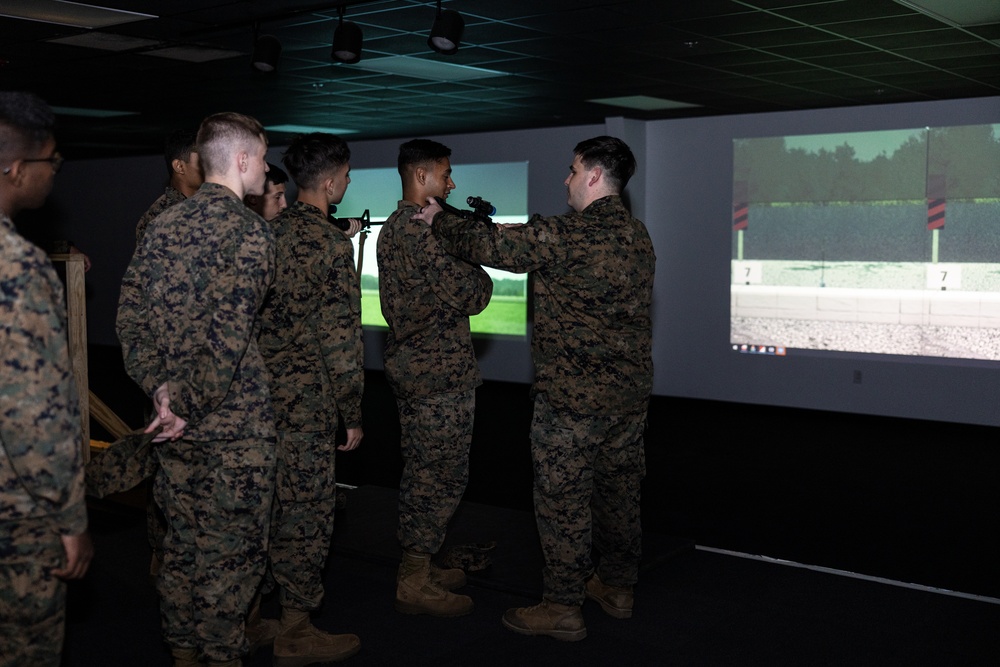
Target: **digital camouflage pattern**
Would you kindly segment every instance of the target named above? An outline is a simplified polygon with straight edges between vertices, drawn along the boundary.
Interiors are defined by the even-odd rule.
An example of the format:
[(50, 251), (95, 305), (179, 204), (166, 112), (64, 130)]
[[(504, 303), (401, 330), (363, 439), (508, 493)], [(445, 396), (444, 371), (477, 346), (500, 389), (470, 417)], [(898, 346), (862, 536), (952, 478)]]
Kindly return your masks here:
[(104, 451), (97, 454), (85, 465), (86, 494), (99, 498), (103, 498), (111, 494), (119, 493), (132, 489), (156, 473), (155, 457), (151, 443), (158, 431), (147, 434), (142, 430), (136, 430), (124, 436), (107, 447)]
[(137, 247), (141, 243), (147, 227), (152, 220), (173, 205), (185, 200), (186, 198), (180, 191), (168, 185), (165, 190), (164, 194), (159, 197), (140, 218), (136, 227), (136, 243)]
[(188, 421), (185, 440), (235, 440), (276, 436), (269, 391), (270, 377), (258, 349), (259, 312), (274, 274), (274, 238), (269, 226), (223, 185), (205, 182), (195, 195), (171, 208), (151, 222), (123, 277), (117, 320), (117, 329), (127, 372), (149, 396), (165, 381), (169, 381), (172, 411)]
[(170, 647), (200, 649), (208, 660), (225, 661), (236, 659), (250, 650), (245, 637), (245, 618), (266, 569), (269, 521), (274, 490), (275, 446), (272, 439), (233, 441), (193, 442), (181, 440), (156, 444), (155, 451), (160, 469), (154, 481), (154, 497), (166, 515), (169, 527), (163, 543), (163, 565), (157, 580), (164, 638)]
[(273, 378), (271, 388), (279, 432), (274, 506), (272, 514), (269, 568), (274, 581), (280, 585), (281, 606), (305, 610), (317, 610), (324, 594), (322, 572), (330, 546), (336, 503), (335, 469), (338, 410), (348, 428), (360, 428), (364, 377), (360, 295), (351, 241), (328, 221), (318, 207), (298, 201), (272, 221), (276, 237), (278, 273), (262, 314), (261, 350)]
[[(147, 538), (155, 562), (162, 563), (162, 545), (167, 527), (161, 510), (156, 506), (150, 491), (147, 497)], [(136, 245), (140, 245), (146, 229), (153, 219), (172, 206), (185, 200), (186, 196), (171, 185), (167, 185), (164, 194), (159, 197), (140, 218), (136, 227)], [(151, 448), (139, 448), (129, 462), (132, 470), (121, 472), (133, 472), (138, 469), (148, 471), (150, 478), (156, 473), (155, 458)], [(88, 463), (87, 477), (89, 490), (93, 480), (95, 485), (109, 487), (121, 483), (117, 480), (106, 476), (102, 479), (91, 473), (91, 467)], [(102, 463), (102, 470), (108, 475), (119, 471), (120, 466), (114, 465), (109, 460)], [(117, 443), (115, 443), (100, 459), (111, 453)]]
[(475, 390), (470, 389), (462, 392), (433, 394), (425, 397), (397, 398), (401, 431), (401, 448), (404, 464), (399, 493), (399, 515), (398, 538), (402, 548), (413, 552), (433, 554), (439, 550), (445, 538), (448, 523), (458, 506), (468, 481), (469, 455), (474, 422)]
[(49, 526), (35, 522), (24, 525), (8, 524), (0, 528), (3, 535), (0, 539), (0, 667), (60, 667), (64, 640), (67, 586), (62, 580), (52, 575), (52, 571), (65, 566), (65, 551), (58, 535)]
[(474, 262), (519, 273), (533, 271), (534, 326), (532, 336), (532, 352), (535, 368), (534, 393), (545, 393), (552, 406), (584, 414), (607, 415), (644, 411), (652, 388), (651, 327), (650, 311), (655, 260), (652, 243), (642, 222), (632, 217), (618, 196), (608, 196), (593, 202), (582, 212), (550, 217), (534, 216), (524, 225), (502, 226), (441, 213), (434, 218), (434, 233), (446, 250)]
[(0, 441), (4, 456), (0, 457), (0, 525), (36, 521), (47, 524), (57, 533), (71, 535), (80, 534), (86, 529), (87, 519), (83, 490), (82, 437), (77, 390), (69, 360), (63, 288), (45, 253), (21, 237), (9, 219), (0, 214), (0, 376)]
[(172, 411), (189, 422), (181, 440), (154, 445), (159, 470), (154, 483), (154, 496), (169, 524), (158, 583), (165, 640), (174, 648), (198, 648), (209, 660), (233, 660), (245, 652), (244, 615), (264, 573), (274, 476), (276, 434), (268, 385), (271, 380), (258, 349), (259, 312), (274, 274), (274, 239), (270, 227), (225, 186), (206, 182), (195, 195), (163, 212), (149, 226), (123, 278), (117, 326), (127, 372), (150, 395), (165, 381), (169, 383)]
[(618, 195), (593, 200), (583, 211), (552, 217), (533, 216), (525, 225), (501, 226), (442, 213), (434, 217), (433, 230), (447, 250), (474, 262), (518, 272), (533, 271), (534, 325), (532, 339), (535, 406), (531, 431), (536, 519), (545, 557), (544, 598), (556, 602), (578, 606), (585, 597), (585, 580), (593, 571), (591, 544), (602, 554), (599, 575), (607, 585), (630, 586), (635, 582), (640, 555), (639, 493), (645, 470), (642, 434), (652, 385), (651, 308), (655, 255), (646, 227), (629, 213)]
[(448, 254), (440, 246), (426, 224), (410, 219), (420, 206), (401, 199), (395, 212), (386, 220), (379, 235), (377, 253), (381, 310), (390, 328), (384, 354), (385, 375), (397, 399), (401, 429), (401, 448), (404, 464), (399, 493), (400, 520), (398, 534), (402, 548), (421, 553), (436, 553), (443, 541), (449, 521), (462, 496), (468, 479), (468, 459), (474, 421), (474, 391), (482, 382), (471, 339), (468, 317), (484, 310), (492, 294), (492, 281), (482, 268)]
[(0, 425), (0, 647), (0, 665), (58, 665), (63, 641), (65, 585), (50, 572), (66, 564), (60, 535), (78, 535), (87, 529), (81, 447), (82, 439), (77, 390), (70, 368), (62, 287), (45, 253), (18, 235), (11, 220), (0, 213)]
[(381, 310), (389, 326), (384, 356), (385, 374), (397, 398), (461, 391), (478, 387), (482, 381), (472, 344), (468, 318), (481, 312), (488, 305), (492, 292), (492, 280), (481, 267), (457, 258), (444, 251), (426, 224), (410, 219), (420, 206), (412, 202), (400, 201), (397, 209), (384, 223), (378, 239), (377, 254)]
[(296, 431), (336, 431), (339, 411), (347, 428), (360, 428), (364, 377), (360, 287), (355, 269), (352, 242), (328, 221), (317, 207), (297, 201), (271, 222), (275, 234), (278, 271), (262, 315), (260, 346), (272, 379), (271, 391), (278, 429)]
[(534, 501), (536, 520), (545, 561), (543, 573), (544, 598), (561, 604), (578, 605), (583, 604), (585, 579), (594, 571), (592, 545), (601, 556), (597, 570), (603, 583), (619, 587), (630, 587), (636, 582), (641, 555), (640, 484), (645, 474), (643, 433), (646, 421), (646, 412), (617, 415), (586, 415), (553, 408), (541, 393), (535, 399), (531, 431), (532, 455), (534, 466)]
[(337, 496), (335, 482), (336, 432), (280, 432), (278, 441), (275, 492), (271, 523), (271, 538), (268, 555), (270, 576), (280, 586), (279, 599), (281, 606), (310, 611), (318, 609), (324, 595), (323, 574), (333, 532)]

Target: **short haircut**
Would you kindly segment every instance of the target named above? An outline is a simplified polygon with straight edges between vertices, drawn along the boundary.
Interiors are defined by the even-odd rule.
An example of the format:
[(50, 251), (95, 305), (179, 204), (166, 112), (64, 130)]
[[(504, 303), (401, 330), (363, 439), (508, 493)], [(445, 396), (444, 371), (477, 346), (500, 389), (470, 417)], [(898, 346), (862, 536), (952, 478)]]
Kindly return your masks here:
[(288, 170), (292, 179), (300, 189), (311, 189), (316, 188), (328, 174), (349, 162), (351, 153), (347, 143), (340, 137), (332, 134), (316, 132), (296, 136), (292, 141), (282, 157), (282, 161)]
[(623, 191), (636, 170), (636, 161), (632, 152), (626, 143), (620, 139), (608, 136), (600, 136), (580, 142), (574, 149), (574, 154), (580, 157), (581, 162), (588, 170), (600, 165), (605, 176), (611, 186), (619, 192)]
[(451, 149), (440, 143), (426, 139), (414, 139), (401, 145), (398, 158), (398, 170), (401, 177), (405, 177), (408, 171), (418, 166), (439, 161), (450, 157)]
[(197, 129), (192, 128), (176, 129), (168, 135), (165, 141), (164, 156), (168, 173), (173, 174), (172, 163), (175, 159), (179, 159), (185, 162), (189, 161), (192, 152), (197, 152)]
[(255, 118), (235, 112), (223, 112), (209, 116), (202, 121), (197, 137), (199, 158), (205, 174), (225, 174), (229, 167), (229, 162), (233, 154), (240, 151), (254, 151), (259, 142), (267, 143), (266, 134), (262, 126)]
[(53, 136), (55, 121), (54, 113), (44, 100), (32, 93), (4, 91), (0, 93), (0, 166), (6, 167), (6, 163), (25, 158), (26, 154), (39, 148)]
[(266, 181), (275, 185), (280, 185), (286, 183), (288, 180), (288, 176), (286, 172), (275, 164), (268, 162), (268, 171), (266, 174)]

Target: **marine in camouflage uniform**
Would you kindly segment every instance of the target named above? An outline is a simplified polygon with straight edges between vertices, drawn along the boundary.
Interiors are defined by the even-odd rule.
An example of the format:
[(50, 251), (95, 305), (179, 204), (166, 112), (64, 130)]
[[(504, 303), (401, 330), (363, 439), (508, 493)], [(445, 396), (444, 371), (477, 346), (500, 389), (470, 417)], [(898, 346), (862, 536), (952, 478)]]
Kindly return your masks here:
[[(92, 458), (86, 465), (87, 493), (101, 498), (108, 494), (129, 490), (154, 475), (157, 468), (152, 447), (136, 448), (133, 440), (115, 442), (99, 455)], [(157, 506), (150, 489), (147, 499), (146, 515), (147, 527), (147, 538), (151, 552), (150, 576), (155, 580), (162, 563), (162, 546), (167, 527), (165, 519)], [(159, 197), (140, 218), (136, 227), (136, 241), (139, 246), (150, 222), (164, 211), (188, 198), (172, 185), (168, 185), (164, 194)]]
[[(585, 600), (585, 582), (594, 570), (591, 560), (591, 542), (603, 556), (597, 570), (604, 584), (624, 589), (636, 582), (641, 548), (639, 513), (640, 482), (645, 472), (642, 437), (652, 382), (650, 311), (655, 255), (645, 226), (628, 212), (619, 195), (624, 184), (612, 182), (599, 190), (601, 173), (607, 181), (609, 170), (587, 160), (590, 142), (578, 145), (573, 170), (567, 181), (573, 213), (551, 217), (534, 216), (524, 225), (500, 226), (441, 213), (434, 217), (433, 231), (445, 249), (467, 260), (516, 272), (533, 272), (534, 324), (532, 342), (535, 405), (531, 433), (535, 478), (534, 498), (537, 522), (545, 558), (544, 600), (575, 607)], [(591, 141), (620, 150), (616, 139), (600, 138)]]
[[(164, 156), (169, 181), (163, 194), (155, 200), (139, 219), (136, 226), (136, 246), (140, 244), (150, 222), (163, 212), (194, 194), (204, 181), (196, 150), (196, 129), (181, 129), (173, 132), (166, 138)], [(152, 447), (136, 447), (133, 439), (113, 443), (110, 447), (87, 463), (86, 468), (87, 493), (98, 497), (130, 489), (156, 474), (156, 466)], [(147, 537), (151, 552), (150, 576), (155, 580), (162, 563), (162, 545), (167, 528), (165, 517), (156, 505), (151, 488), (147, 498), (146, 516), (147, 520)]]
[[(203, 176), (196, 149), (197, 129), (180, 129), (170, 133), (165, 142), (164, 157), (169, 180), (165, 191), (140, 218), (136, 227), (136, 243), (140, 243), (147, 227), (155, 217), (194, 194), (203, 182)], [(167, 528), (166, 521), (150, 490), (147, 500), (147, 537), (151, 552), (150, 576), (155, 579), (162, 565), (163, 555), (163, 543)], [(149, 471), (151, 477), (156, 473), (152, 447), (138, 450), (135, 457), (139, 465)], [(114, 472), (113, 468), (107, 472)]]
[(400, 521), (398, 533), (402, 548), (434, 554), (444, 541), (447, 525), (465, 489), (468, 475), (468, 454), (472, 435), (476, 389), (482, 382), (469, 331), (469, 316), (483, 311), (492, 295), (492, 281), (482, 268), (444, 253), (425, 224), (409, 220), (419, 205), (401, 200), (396, 211), (384, 223), (378, 242), (381, 309), (390, 328), (384, 355), (385, 372), (399, 407), (405, 465), (400, 491)]
[(482, 382), (471, 339), (468, 316), (480, 313), (489, 303), (493, 284), (487, 273), (479, 266), (445, 253), (426, 224), (410, 219), (427, 196), (446, 196), (453, 187), (448, 148), (427, 140), (415, 140), (401, 146), (400, 169), (406, 199), (401, 200), (380, 231), (377, 249), (381, 311), (389, 326), (383, 368), (398, 404), (404, 468), (400, 485), (398, 538), (404, 553), (434, 555), (441, 548), (449, 522), (460, 501), (468, 480), (468, 462), (474, 422), (475, 390)]
[[(308, 612), (318, 609), (324, 595), (323, 574), (333, 530), (336, 505), (335, 464), (337, 451), (352, 451), (363, 439), (361, 404), (364, 382), (360, 284), (354, 267), (353, 246), (348, 237), (358, 233), (361, 223), (354, 219), (345, 233), (335, 227), (328, 217), (331, 207), (341, 202), (350, 182), (350, 149), (341, 138), (324, 132), (295, 136), (282, 158), (298, 188), (298, 200), (272, 221), (276, 236), (278, 273), (262, 314), (261, 350), (273, 378), (271, 386), (279, 438), (275, 495), (268, 558), (270, 576), (280, 588), (281, 622), (261, 618), (256, 604), (251, 610), (247, 631), (259, 646), (272, 641), (275, 665), (300, 665), (338, 661), (357, 653), (361, 640), (354, 634), (329, 634), (312, 625)], [(344, 420), (346, 443), (336, 445), (339, 418)]]
[[(46, 254), (18, 234), (8, 214), (43, 204), (59, 161), (50, 135), (52, 115), (42, 100), (23, 93), (0, 93), (0, 217), (0, 372), (0, 665), (7, 667), (58, 667), (64, 639), (66, 586), (62, 579), (83, 576), (92, 555), (84, 499), (81, 426), (77, 390), (70, 366), (62, 286)], [(27, 140), (24, 135), (38, 131), (50, 137), (42, 142)]]
[(136, 245), (140, 244), (146, 229), (152, 220), (164, 211), (195, 193), (203, 181), (203, 176), (196, 149), (196, 131), (183, 129), (175, 131), (166, 139), (164, 156), (168, 173), (169, 181), (164, 193), (149, 208), (140, 218), (136, 227)]
[(244, 635), (244, 616), (264, 572), (274, 475), (275, 431), (268, 385), (270, 378), (258, 349), (259, 311), (274, 274), (274, 238), (269, 226), (241, 202), (247, 191), (263, 192), (265, 142), (262, 128), (253, 118), (228, 113), (207, 117), (199, 133), (199, 144), (215, 152), (217, 163), (211, 164), (203, 151), (206, 181), (195, 195), (158, 216), (149, 226), (123, 278), (117, 324), (126, 368), (132, 378), (156, 401), (164, 386), (169, 393), (169, 410), (187, 424), (182, 437), (153, 444), (159, 466), (153, 493), (169, 524), (164, 546), (164, 563), (158, 580), (164, 636), (180, 665), (202, 653), (211, 663), (237, 660), (248, 648)]
[(333, 530), (336, 495), (335, 480), (336, 438), (339, 412), (347, 429), (360, 429), (364, 376), (359, 284), (354, 267), (352, 242), (314, 205), (298, 201), (272, 221), (276, 237), (278, 273), (262, 317), (261, 350), (273, 378), (271, 386), (279, 438), (276, 492), (269, 559), (271, 572), (280, 587), (281, 604), (308, 610), (318, 609), (323, 595), (322, 573)]
[(188, 198), (170, 184), (165, 188), (165, 192), (153, 202), (147, 210), (140, 218), (136, 226), (136, 246), (140, 244), (147, 228), (150, 222), (162, 213), (173, 206)]

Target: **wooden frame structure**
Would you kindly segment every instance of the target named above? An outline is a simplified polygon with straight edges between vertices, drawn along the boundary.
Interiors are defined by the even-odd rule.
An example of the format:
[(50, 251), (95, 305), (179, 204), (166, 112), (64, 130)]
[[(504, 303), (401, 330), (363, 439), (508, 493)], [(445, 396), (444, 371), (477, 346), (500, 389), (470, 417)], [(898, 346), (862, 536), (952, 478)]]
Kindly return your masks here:
[(64, 262), (66, 269), (66, 292), (68, 327), (68, 344), (71, 367), (78, 391), (81, 420), (83, 460), (86, 464), (90, 457), (90, 428), (89, 424), (90, 408), (89, 376), (87, 352), (87, 328), (84, 255), (78, 253), (50, 254), (50, 259), (54, 262)]

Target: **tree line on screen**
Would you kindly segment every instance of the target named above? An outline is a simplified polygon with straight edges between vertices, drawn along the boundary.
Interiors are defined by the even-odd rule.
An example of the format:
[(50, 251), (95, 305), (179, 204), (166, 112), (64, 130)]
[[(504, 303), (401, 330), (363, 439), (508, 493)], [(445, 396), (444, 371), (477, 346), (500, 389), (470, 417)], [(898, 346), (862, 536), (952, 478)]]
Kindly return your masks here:
[(996, 137), (990, 124), (929, 129), (916, 133), (890, 154), (883, 152), (870, 160), (858, 160), (855, 148), (846, 142), (829, 150), (809, 151), (799, 148), (787, 148), (784, 137), (741, 139), (734, 140), (734, 203), (911, 201), (942, 197), (949, 199), (987, 199), (1000, 197), (1000, 138)]

